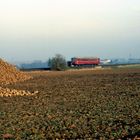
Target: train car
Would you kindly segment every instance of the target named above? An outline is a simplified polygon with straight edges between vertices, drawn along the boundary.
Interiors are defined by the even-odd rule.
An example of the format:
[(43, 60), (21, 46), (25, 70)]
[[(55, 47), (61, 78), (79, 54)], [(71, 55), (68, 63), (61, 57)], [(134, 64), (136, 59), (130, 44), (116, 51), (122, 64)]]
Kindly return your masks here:
[(71, 60), (71, 64), (74, 66), (93, 66), (101, 64), (100, 63), (100, 58), (72, 58)]

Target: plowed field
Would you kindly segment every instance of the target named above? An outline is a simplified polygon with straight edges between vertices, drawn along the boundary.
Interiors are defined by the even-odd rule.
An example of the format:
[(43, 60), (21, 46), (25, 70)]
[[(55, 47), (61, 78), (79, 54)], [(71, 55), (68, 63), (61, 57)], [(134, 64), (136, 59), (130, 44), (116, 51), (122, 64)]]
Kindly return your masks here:
[(78, 71), (56, 72), (31, 72), (30, 75), (34, 77), (34, 78), (27, 81), (9, 85), (4, 86), (11, 89), (26, 90), (31, 92), (38, 91), (38, 93), (33, 96), (22, 96), (4, 97), (0, 97), (0, 139), (4, 139), (9, 138), (9, 139), (26, 140), (35, 140), (58, 139), (102, 139), (100, 140), (109, 139), (115, 140), (118, 139), (138, 139), (140, 136), (140, 69), (116, 69), (112, 70), (98, 70)]

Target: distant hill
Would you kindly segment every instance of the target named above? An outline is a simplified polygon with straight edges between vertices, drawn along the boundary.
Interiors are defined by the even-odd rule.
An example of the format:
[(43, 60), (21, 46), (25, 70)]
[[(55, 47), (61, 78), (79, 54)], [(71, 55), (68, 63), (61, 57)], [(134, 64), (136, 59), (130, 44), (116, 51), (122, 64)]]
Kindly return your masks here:
[(46, 62), (39, 61), (35, 61), (31, 63), (24, 63), (19, 65), (18, 67), (21, 69), (36, 69), (45, 68), (49, 68), (47, 60)]
[(115, 64), (140, 64), (140, 59), (112, 59), (112, 62), (110, 63)]

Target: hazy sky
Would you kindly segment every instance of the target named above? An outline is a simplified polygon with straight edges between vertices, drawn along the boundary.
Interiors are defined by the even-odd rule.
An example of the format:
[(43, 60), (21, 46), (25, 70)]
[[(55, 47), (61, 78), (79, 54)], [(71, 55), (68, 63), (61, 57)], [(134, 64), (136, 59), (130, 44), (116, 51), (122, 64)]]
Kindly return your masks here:
[(103, 58), (114, 58), (118, 57), (123, 58), (127, 58), (131, 53), (131, 57), (140, 58), (140, 0), (0, 0), (0, 57), (4, 58), (9, 61), (24, 61), (41, 60), (45, 60), (49, 57), (51, 57), (57, 53), (61, 54), (68, 58), (75, 56), (95, 56)]

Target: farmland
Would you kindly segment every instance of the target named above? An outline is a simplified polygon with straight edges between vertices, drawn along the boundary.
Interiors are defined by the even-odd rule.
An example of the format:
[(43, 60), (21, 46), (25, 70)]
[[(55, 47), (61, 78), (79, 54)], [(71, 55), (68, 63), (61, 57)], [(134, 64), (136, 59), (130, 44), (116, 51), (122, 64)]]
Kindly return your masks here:
[(35, 91), (39, 91), (32, 96), (22, 96), (4, 97), (0, 97), (0, 139), (6, 138), (6, 133), (10, 139), (24, 140), (25, 139), (29, 140), (62, 139), (102, 139), (100, 140), (109, 139), (137, 139), (140, 135), (140, 69), (124, 69), (96, 70), (92, 70), (57, 72), (28, 72), (33, 78), (27, 81), (12, 84), (8, 85), (3, 85), (3, 87), (20, 90), (28, 91), (32, 93)]

